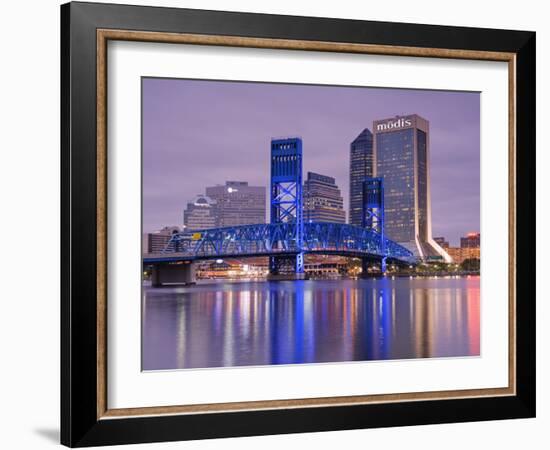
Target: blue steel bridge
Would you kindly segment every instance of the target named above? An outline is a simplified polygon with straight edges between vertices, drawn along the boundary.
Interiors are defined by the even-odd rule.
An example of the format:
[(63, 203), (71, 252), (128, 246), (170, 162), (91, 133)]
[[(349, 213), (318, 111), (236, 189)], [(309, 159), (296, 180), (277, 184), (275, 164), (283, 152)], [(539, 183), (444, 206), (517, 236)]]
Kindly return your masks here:
[(384, 240), (380, 234), (372, 230), (345, 224), (318, 222), (304, 223), (303, 244), (300, 248), (297, 244), (295, 228), (292, 223), (261, 224), (226, 227), (174, 234), (162, 253), (148, 255), (144, 262), (150, 264), (173, 261), (188, 261), (242, 257), (293, 255), (300, 253), (309, 254), (332, 254), (353, 257), (371, 257), (376, 260), (385, 257), (408, 264), (411, 260), (411, 253), (404, 247), (386, 238)]
[(235, 226), (201, 230), (186, 231), (173, 234), (161, 253), (144, 255), (143, 265), (153, 266), (153, 286), (171, 283), (188, 283), (194, 281), (194, 262), (202, 260), (267, 256), (269, 260), (269, 273), (274, 277), (299, 279), (304, 277), (304, 255), (309, 254), (335, 255), (361, 258), (364, 266), (378, 260), (384, 272), (386, 261), (398, 264), (412, 264), (416, 261), (410, 250), (384, 237), (383, 179), (377, 178), (366, 178), (363, 187), (363, 227), (346, 224), (319, 222), (304, 222), (303, 217), (302, 184), (302, 142), (300, 138), (271, 140), (270, 223)]

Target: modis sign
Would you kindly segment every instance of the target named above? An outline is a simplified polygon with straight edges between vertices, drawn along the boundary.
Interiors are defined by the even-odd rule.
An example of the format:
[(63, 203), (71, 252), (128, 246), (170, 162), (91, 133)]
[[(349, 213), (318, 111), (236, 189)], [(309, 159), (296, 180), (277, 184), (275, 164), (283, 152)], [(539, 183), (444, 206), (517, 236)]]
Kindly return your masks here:
[(378, 123), (376, 126), (376, 131), (387, 131), (412, 126), (412, 120), (408, 118), (403, 117), (403, 118), (392, 119), (382, 123)]

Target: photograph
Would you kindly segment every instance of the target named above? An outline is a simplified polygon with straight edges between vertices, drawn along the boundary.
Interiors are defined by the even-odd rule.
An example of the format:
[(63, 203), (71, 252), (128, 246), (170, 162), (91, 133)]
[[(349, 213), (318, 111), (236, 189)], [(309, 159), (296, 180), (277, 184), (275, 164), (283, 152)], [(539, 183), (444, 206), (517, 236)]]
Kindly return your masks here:
[[(538, 416), (537, 365), (537, 256), (544, 254), (536, 238), (536, 59), (539, 22), (521, 8), (498, 15), (490, 7), (459, 8), (451, 18), (434, 7), (419, 8), (398, 0), (398, 4), (320, 8), (250, 3), (230, 11), (197, 4), (124, 5), (107, 3), (72, 2), (60, 5), (56, 41), (60, 102), (50, 102), (40, 120), (23, 121), (40, 127), (35, 133), (18, 132), (9, 155), (20, 155), (30, 173), (9, 169), (28, 186), (24, 225), (51, 212), (51, 195), (44, 196), (38, 174), (55, 180), (55, 171), (18, 150), (28, 137), (43, 156), (46, 131), (59, 133), (61, 158), (48, 158), (60, 164), (59, 303), (59, 358), (50, 358), (37, 330), (57, 320), (40, 313), (23, 330), (29, 339), (28, 361), (56, 379), (60, 400), (45, 417), (60, 419), (59, 442), (70, 447), (165, 443), (222, 438), (224, 443), (266, 442), (266, 446), (331, 447), (333, 442), (387, 444), (389, 434), (396, 443), (414, 447), (414, 435), (423, 447), (468, 446), (464, 437), (504, 448), (517, 448), (536, 422), (522, 420)], [(7, 91), (21, 107), (21, 94), (56, 93), (36, 76), (36, 61), (48, 53), (33, 51), (47, 33), (13, 59), (37, 80)], [(10, 281), (16, 292), (27, 286), (31, 272), (42, 275), (19, 248), (20, 262), (6, 259), (21, 276)], [(60, 106), (60, 127), (52, 125), (51, 104)], [(34, 111), (14, 106), (12, 116), (25, 118)], [(28, 409), (18, 393), (14, 408)], [(52, 235), (46, 219), (44, 236)], [(458, 430), (449, 440), (450, 424)], [(20, 442), (19, 427), (12, 434)]]
[(480, 282), (480, 92), (221, 80), (141, 77), (142, 208), (141, 371), (356, 362), (434, 358), (480, 358)]

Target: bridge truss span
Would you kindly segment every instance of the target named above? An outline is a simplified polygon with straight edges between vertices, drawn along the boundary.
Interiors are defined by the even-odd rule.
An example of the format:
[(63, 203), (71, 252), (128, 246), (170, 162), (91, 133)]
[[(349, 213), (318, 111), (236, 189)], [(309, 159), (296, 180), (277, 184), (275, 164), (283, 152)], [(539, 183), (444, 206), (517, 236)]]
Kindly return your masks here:
[(177, 233), (173, 235), (161, 254), (156, 256), (168, 258), (175, 257), (182, 260), (192, 260), (254, 256), (269, 256), (285, 254), (311, 253), (322, 254), (338, 254), (344, 256), (381, 258), (386, 257), (405, 263), (412, 262), (414, 258), (411, 252), (404, 247), (382, 236), (374, 230), (345, 224), (322, 222), (303, 223), (303, 235), (301, 239), (296, 233), (297, 227), (291, 222), (278, 222), (280, 223), (246, 225)]

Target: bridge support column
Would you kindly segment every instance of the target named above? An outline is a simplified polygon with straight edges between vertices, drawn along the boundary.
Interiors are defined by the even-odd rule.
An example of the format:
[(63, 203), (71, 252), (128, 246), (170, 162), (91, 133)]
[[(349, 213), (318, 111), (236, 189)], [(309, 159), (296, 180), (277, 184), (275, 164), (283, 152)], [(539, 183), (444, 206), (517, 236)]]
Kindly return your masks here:
[(281, 256), (270, 256), (269, 279), (286, 279), (293, 280), (305, 278), (304, 267), (304, 232), (302, 186), (302, 139), (296, 138), (275, 139), (271, 140), (271, 169), (270, 192), (270, 223), (284, 225), (286, 232), (271, 236), (271, 244), (273, 248), (287, 250), (288, 254)]
[[(271, 256), (269, 262), (269, 271), (268, 280), (300, 280), (306, 278), (303, 269), (303, 255), (301, 252), (300, 254), (287, 256)], [(302, 268), (301, 272), (298, 268)]]
[(386, 273), (387, 268), (387, 264), (386, 263), (387, 257), (383, 257), (381, 260), (380, 265), (381, 263), (381, 271), (382, 273)]
[(379, 265), (381, 273), (386, 273), (387, 267), (386, 261), (388, 257), (384, 257), (378, 260), (371, 258), (361, 258), (362, 266), (362, 278), (367, 278), (371, 276), (375, 276), (377, 272), (370, 274), (367, 270), (371, 267)]
[(184, 264), (161, 264), (153, 266), (152, 277), (152, 287), (161, 287), (167, 285), (188, 285), (196, 283), (196, 268), (194, 263), (186, 263)]

